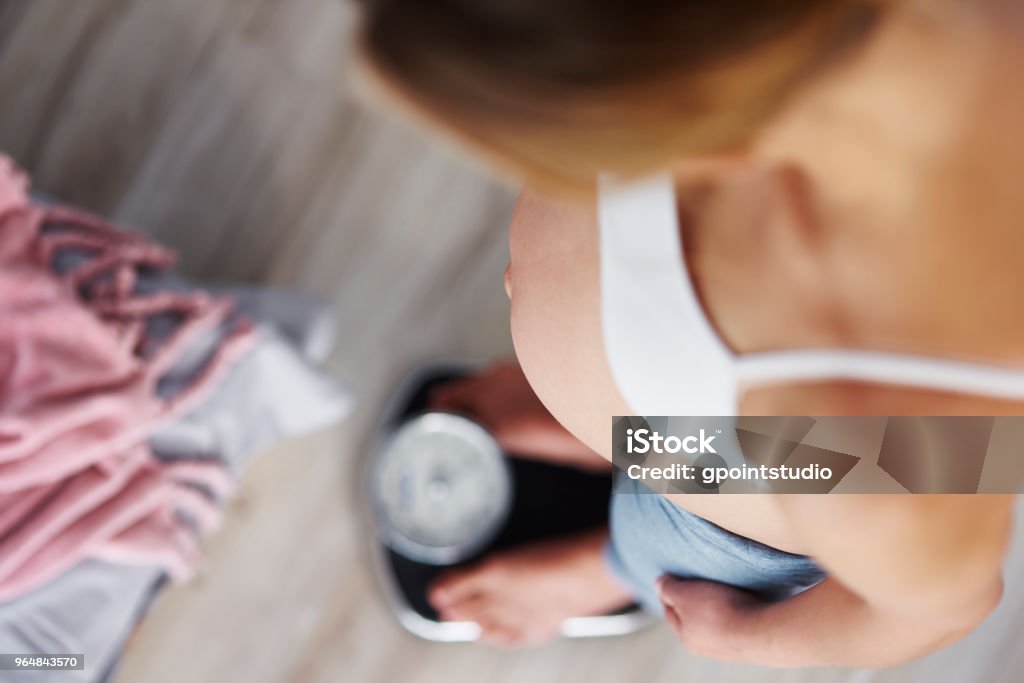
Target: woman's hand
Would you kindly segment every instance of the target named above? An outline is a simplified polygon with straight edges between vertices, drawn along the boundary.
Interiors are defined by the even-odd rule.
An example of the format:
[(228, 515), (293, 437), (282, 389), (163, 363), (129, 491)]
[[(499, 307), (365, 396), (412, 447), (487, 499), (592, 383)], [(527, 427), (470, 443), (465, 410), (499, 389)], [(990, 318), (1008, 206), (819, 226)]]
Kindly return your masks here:
[(667, 622), (688, 651), (696, 655), (726, 661), (743, 661), (745, 657), (742, 639), (737, 637), (750, 613), (766, 603), (748, 592), (720, 583), (698, 580), (682, 580), (663, 575), (658, 581), (657, 585)]
[(939, 617), (933, 610), (909, 611), (901, 604), (875, 605), (830, 577), (813, 587), (791, 598), (777, 602), (763, 601), (741, 590), (713, 582), (664, 578), (658, 583), (667, 621), (687, 649), (700, 656), (773, 667), (848, 666), (867, 668), (887, 668), (917, 658), (954, 642), (970, 632), (995, 606), (1000, 597), (1001, 581), (997, 578), (989, 585), (964, 587), (965, 591), (977, 594), (957, 610)]

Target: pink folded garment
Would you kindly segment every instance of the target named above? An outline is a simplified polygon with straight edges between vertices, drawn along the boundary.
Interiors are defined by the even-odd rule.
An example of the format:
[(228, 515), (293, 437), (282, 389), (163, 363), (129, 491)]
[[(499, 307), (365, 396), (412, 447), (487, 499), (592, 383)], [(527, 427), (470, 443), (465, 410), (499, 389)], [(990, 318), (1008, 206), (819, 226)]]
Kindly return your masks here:
[(95, 557), (127, 564), (162, 564), (175, 580), (189, 579), (200, 556), (196, 533), (184, 523), (190, 523), (198, 533), (209, 533), (218, 527), (221, 515), (218, 503), (233, 491), (233, 482), (219, 464), (199, 462), (164, 465), (154, 458), (146, 446), (142, 445), (99, 463), (63, 482), (23, 493), (25, 501), (16, 493), (0, 531), (0, 603), (59, 575), (84, 557)]
[[(199, 463), (162, 464), (151, 455), (145, 441), (154, 429), (196, 404), (250, 346), (253, 338), (251, 325), (230, 322), (231, 303), (202, 293), (135, 295), (138, 268), (167, 268), (174, 261), (171, 253), (136, 236), (115, 230), (97, 218), (68, 208), (43, 208), (29, 201), (27, 177), (0, 155), (0, 601), (35, 587), (87, 556), (164, 565), (177, 579), (187, 576), (198, 555), (193, 533), (181, 520), (184, 515), (199, 532), (215, 526), (219, 513), (212, 499), (227, 494), (229, 477), (217, 464)], [(167, 399), (158, 395), (157, 384), (199, 337), (221, 326), (230, 326), (190, 385)], [(156, 315), (172, 315), (181, 321), (169, 338), (151, 339), (147, 333), (147, 320)], [(50, 267), (61, 249), (87, 255), (75, 267), (57, 276)], [(47, 230), (44, 226), (58, 223), (61, 230)]]
[[(11, 272), (0, 268), (0, 356), (5, 361), (0, 368), (0, 495), (61, 479), (104, 457), (145, 439), (152, 430), (194, 404), (240, 353), (245, 351), (251, 336), (239, 328), (219, 347), (216, 357), (206, 365), (206, 373), (183, 394), (166, 401), (157, 397), (156, 384), (192, 339), (204, 331), (222, 323), (230, 311), (229, 305), (202, 295), (161, 296), (157, 310), (180, 310), (193, 315), (189, 324), (184, 326), (150, 358), (142, 360), (131, 354), (130, 343), (113, 328), (81, 305), (65, 290), (51, 288), (52, 277), (40, 271)], [(24, 306), (11, 298), (32, 299)], [(123, 305), (139, 305), (138, 300)]]

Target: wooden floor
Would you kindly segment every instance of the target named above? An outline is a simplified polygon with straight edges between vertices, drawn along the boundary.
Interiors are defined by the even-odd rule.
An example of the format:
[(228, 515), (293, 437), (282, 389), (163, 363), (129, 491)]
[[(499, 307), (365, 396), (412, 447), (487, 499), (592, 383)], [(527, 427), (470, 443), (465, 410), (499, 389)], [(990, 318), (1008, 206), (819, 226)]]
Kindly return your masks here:
[(345, 63), (352, 8), (341, 0), (0, 0), (0, 148), (31, 170), (43, 190), (148, 231), (181, 250), (184, 271), (204, 277), (297, 286), (320, 294), (332, 303), (341, 322), (342, 341), (331, 362), (361, 399), (356, 415), (338, 429), (269, 452), (251, 468), (225, 529), (210, 543), (208, 565), (200, 580), (165, 594), (133, 640), (118, 679), (122, 683), (463, 682), (665, 682), (1016, 682), (1024, 680), (1024, 534), (1007, 569), (1010, 589), (1001, 610), (966, 642), (896, 671), (774, 671), (700, 661), (684, 653), (664, 628), (617, 640), (562, 643), (527, 652), (497, 652), (480, 647), (426, 644), (400, 630), (384, 607), (365, 562), (352, 477), (378, 404), (401, 371), (427, 357), (504, 355), (510, 352), (501, 275), (506, 255), (505, 230), (515, 192), (496, 185), (447, 151), (361, 107), (353, 97)]

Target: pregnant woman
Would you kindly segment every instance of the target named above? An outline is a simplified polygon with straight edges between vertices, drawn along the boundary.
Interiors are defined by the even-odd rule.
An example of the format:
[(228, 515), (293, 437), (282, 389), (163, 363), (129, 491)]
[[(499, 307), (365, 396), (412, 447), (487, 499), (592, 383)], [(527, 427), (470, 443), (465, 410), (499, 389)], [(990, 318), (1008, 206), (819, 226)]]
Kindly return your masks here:
[[(360, 39), (367, 66), (386, 95), (475, 149), (501, 169), (528, 181), (510, 230), (512, 333), (524, 375), (548, 411), (581, 443), (608, 459), (611, 453), (610, 415), (685, 415), (984, 415), (1024, 413), (1024, 230), (1024, 132), (1024, 6), (1012, 0), (891, 0), (586, 0), (377, 0), (367, 5)], [(888, 666), (922, 655), (968, 634), (998, 604), (1013, 500), (1005, 496), (657, 496), (613, 495), (610, 541), (599, 534), (560, 548), (531, 547), (444, 578), (432, 595), (443, 614), (478, 620), (490, 641), (516, 643), (550, 636), (570, 610), (602, 611), (633, 597), (663, 612), (685, 646), (702, 655), (779, 666), (831, 665)], [(539, 450), (574, 451), (552, 422)], [(471, 413), (487, 390), (453, 389)], [(552, 596), (545, 609), (529, 604), (537, 595)]]

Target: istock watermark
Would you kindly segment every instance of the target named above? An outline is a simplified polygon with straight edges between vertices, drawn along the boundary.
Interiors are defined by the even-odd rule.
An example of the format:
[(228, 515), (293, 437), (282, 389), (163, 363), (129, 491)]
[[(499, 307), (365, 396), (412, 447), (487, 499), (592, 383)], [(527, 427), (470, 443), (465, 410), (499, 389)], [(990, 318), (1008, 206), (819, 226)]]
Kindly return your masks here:
[(781, 417), (618, 416), (613, 418), (613, 462), (623, 478), (644, 483), (641, 493), (1024, 493), (1024, 417), (906, 417), (785, 416)]
[(698, 435), (693, 435), (682, 437), (672, 435), (665, 437), (657, 432), (646, 429), (640, 429), (634, 430), (630, 428), (626, 430), (627, 436), (627, 453), (645, 454), (649, 452), (664, 453), (676, 453), (683, 452), (691, 454), (700, 453), (717, 453), (711, 443), (715, 439), (715, 435), (707, 436), (705, 430), (701, 429)]

